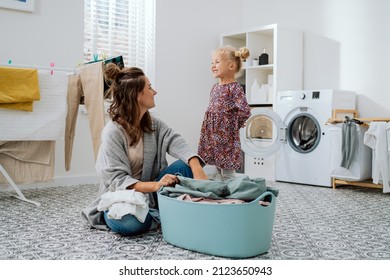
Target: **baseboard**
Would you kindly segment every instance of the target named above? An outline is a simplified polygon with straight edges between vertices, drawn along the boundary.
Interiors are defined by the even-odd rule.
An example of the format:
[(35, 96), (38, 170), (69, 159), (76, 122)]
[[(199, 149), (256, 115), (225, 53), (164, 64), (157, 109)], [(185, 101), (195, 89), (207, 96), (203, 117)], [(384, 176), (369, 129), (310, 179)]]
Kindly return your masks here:
[[(51, 181), (44, 182), (24, 183), (16, 183), (16, 184), (21, 190), (26, 189), (44, 188), (51, 187), (56, 187), (76, 185), (85, 184), (95, 184), (99, 183), (99, 179), (97, 175), (95, 174), (89, 174), (91, 175), (73, 176), (67, 176), (57, 177), (55, 178)], [(9, 184), (0, 184), (0, 191), (13, 190)]]

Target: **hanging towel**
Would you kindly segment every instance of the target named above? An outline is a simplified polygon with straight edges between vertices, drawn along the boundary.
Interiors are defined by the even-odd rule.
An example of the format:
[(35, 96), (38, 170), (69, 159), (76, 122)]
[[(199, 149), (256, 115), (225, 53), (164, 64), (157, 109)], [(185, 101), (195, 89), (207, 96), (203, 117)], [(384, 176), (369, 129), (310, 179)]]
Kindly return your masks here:
[(388, 155), (390, 155), (390, 125), (389, 121), (386, 125), (386, 131), (387, 143), (387, 147)]
[(56, 71), (51, 75), (50, 71), (46, 70), (38, 70), (39, 86), (41, 100), (34, 103), (34, 112), (29, 112), (10, 110), (0, 108), (0, 140), (14, 141), (35, 140), (64, 140), (66, 112), (67, 114), (67, 100), (66, 102), (68, 77), (66, 72)]
[(357, 124), (353, 122), (347, 122), (342, 124), (342, 160), (340, 166), (349, 169), (358, 148), (358, 124)]
[[(0, 163), (15, 183), (32, 183), (36, 182), (49, 181), (53, 180), (54, 174), (54, 165), (55, 141), (0, 141)], [(0, 184), (4, 184), (9, 182), (0, 174)]]
[(374, 156), (375, 160), (373, 163), (373, 183), (377, 184), (381, 178), (383, 182), (383, 193), (390, 193), (389, 181), (388, 183), (389, 177), (388, 171), (389, 169), (389, 165), (388, 142), (390, 139), (387, 138), (387, 132), (388, 124), (385, 122), (371, 122), (369, 128), (364, 136), (364, 144), (370, 147), (373, 151)]
[(0, 108), (19, 110), (33, 112), (33, 101), (37, 101), (40, 100), (40, 94), (38, 78), (38, 69), (30, 69), (7, 67), (0, 67)]

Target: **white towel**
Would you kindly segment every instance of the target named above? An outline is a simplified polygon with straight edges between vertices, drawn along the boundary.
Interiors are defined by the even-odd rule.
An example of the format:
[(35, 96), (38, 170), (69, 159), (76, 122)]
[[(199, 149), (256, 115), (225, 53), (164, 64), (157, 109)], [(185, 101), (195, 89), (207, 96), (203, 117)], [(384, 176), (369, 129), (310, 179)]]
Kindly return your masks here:
[(383, 192), (386, 193), (390, 192), (388, 171), (389, 167), (388, 145), (387, 130), (388, 124), (385, 122), (371, 122), (369, 128), (364, 136), (364, 144), (370, 147), (373, 151), (375, 159), (373, 163), (373, 170), (372, 174), (373, 178), (373, 183), (378, 184), (380, 179), (382, 179), (383, 187)]
[(54, 71), (52, 76), (50, 71), (43, 70), (39, 70), (38, 75), (41, 98), (41, 101), (34, 101), (34, 108), (33, 112), (20, 111), (5, 109), (0, 109), (0, 140), (14, 141), (25, 140), (64, 140), (65, 123), (67, 112), (67, 93), (68, 77), (66, 72), (60, 71)]
[(144, 222), (149, 211), (149, 200), (147, 195), (143, 193), (132, 190), (119, 190), (112, 192), (107, 192), (103, 194), (97, 208), (100, 211), (104, 211), (108, 210), (107, 214), (110, 219), (121, 219), (125, 215), (129, 214), (133, 215), (142, 223)]
[(390, 154), (390, 123), (387, 123), (386, 127), (387, 143), (387, 149), (389, 156)]

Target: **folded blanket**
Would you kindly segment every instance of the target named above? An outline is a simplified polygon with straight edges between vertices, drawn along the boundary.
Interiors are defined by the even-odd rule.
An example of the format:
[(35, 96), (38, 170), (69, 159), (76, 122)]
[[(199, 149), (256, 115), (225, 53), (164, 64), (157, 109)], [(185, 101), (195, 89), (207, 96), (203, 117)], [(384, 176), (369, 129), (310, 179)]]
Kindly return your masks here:
[(11, 109), (27, 111), (33, 111), (33, 101), (40, 100), (40, 94), (38, 78), (38, 69), (30, 69), (7, 67), (0, 67), (0, 108), (4, 108)]

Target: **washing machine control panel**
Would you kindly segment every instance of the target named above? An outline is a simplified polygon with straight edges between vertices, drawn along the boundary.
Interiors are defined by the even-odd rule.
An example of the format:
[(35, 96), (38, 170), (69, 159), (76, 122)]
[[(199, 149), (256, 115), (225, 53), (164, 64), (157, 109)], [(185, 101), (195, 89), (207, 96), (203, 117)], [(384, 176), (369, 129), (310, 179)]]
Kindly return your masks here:
[[(304, 100), (308, 98), (311, 99), (320, 99), (320, 91), (314, 91), (310, 92), (299, 92), (299, 96), (298, 94), (300, 100)], [(311, 92), (311, 97), (310, 95)]]
[(312, 94), (312, 99), (320, 99), (320, 91), (313, 91)]

